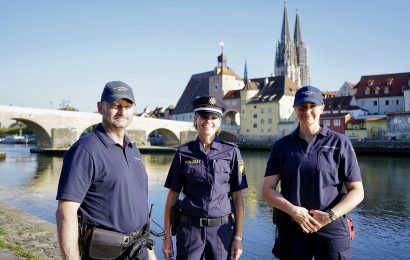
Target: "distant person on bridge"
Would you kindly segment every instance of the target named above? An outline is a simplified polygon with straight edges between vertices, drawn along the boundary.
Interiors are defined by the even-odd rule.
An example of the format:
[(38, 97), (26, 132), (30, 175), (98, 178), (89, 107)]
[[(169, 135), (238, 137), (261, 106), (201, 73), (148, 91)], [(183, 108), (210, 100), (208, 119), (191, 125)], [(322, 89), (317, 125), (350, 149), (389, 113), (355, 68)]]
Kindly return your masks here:
[(150, 222), (148, 204), (148, 177), (139, 151), (125, 134), (125, 130), (132, 123), (134, 110), (134, 96), (131, 87), (120, 81), (113, 81), (106, 84), (101, 97), (101, 101), (97, 103), (98, 110), (102, 117), (102, 123), (97, 125), (93, 132), (84, 136), (73, 145), (65, 155), (57, 192), (58, 206), (56, 214), (58, 237), (63, 259), (108, 259), (157, 259), (152, 249), (153, 243), (150, 237)]
[[(361, 175), (356, 156), (351, 143), (345, 136), (335, 132), (326, 127), (319, 124), (319, 119), (324, 107), (321, 91), (314, 87), (306, 86), (299, 89), (296, 93), (294, 103), (295, 112), (299, 120), (299, 126), (290, 134), (280, 139), (274, 143), (267, 163), (262, 189), (262, 194), (265, 200), (272, 206), (276, 208), (278, 213), (276, 223), (278, 230), (274, 254), (281, 259), (313, 259), (319, 260), (352, 259), (349, 229), (346, 214), (358, 205), (364, 199), (364, 194)], [(280, 192), (275, 189), (280, 181)], [(343, 186), (347, 192), (343, 193)]]
[[(172, 259), (175, 255), (172, 242), (171, 235), (176, 235), (176, 260), (197, 260), (205, 258), (211, 260), (238, 259), (242, 253), (242, 234), (244, 211), (242, 189), (248, 188), (242, 158), (239, 150), (235, 144), (221, 140), (217, 136), (220, 129), (224, 106), (222, 101), (211, 96), (203, 96), (192, 101), (195, 113), (194, 120), (194, 125), (199, 134), (196, 140), (180, 146), (173, 159), (165, 184), (169, 191), (165, 206), (164, 221), (165, 234), (162, 251), (166, 259)], [(182, 200), (178, 200), (181, 190), (184, 195)]]

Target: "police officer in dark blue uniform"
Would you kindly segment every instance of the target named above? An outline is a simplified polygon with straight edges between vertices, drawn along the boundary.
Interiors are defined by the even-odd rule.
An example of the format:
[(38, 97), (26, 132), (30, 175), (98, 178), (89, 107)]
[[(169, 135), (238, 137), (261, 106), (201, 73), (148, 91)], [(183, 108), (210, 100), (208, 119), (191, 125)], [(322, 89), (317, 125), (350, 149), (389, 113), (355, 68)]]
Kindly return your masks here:
[[(319, 124), (319, 118), (324, 109), (322, 95), (319, 89), (311, 86), (306, 86), (299, 89), (295, 95), (294, 108), (299, 120), (299, 127), (288, 135), (280, 139), (273, 145), (267, 164), (262, 190), (263, 197), (272, 206), (280, 210), (277, 221), (278, 233), (278, 254), (280, 259), (309, 259), (313, 257), (317, 260), (351, 259), (351, 250), (348, 226), (345, 215), (360, 203), (365, 198), (359, 166), (351, 142), (343, 135), (335, 132), (326, 127)], [(275, 189), (280, 181), (280, 193)], [(343, 193), (343, 186), (347, 192)]]
[[(163, 253), (166, 259), (171, 259), (174, 255), (170, 231), (170, 222), (171, 208), (178, 212), (175, 221), (176, 229), (176, 244), (177, 250), (176, 259), (196, 260), (204, 257), (208, 260), (215, 259), (238, 259), (242, 252), (242, 231), (244, 211), (242, 189), (248, 188), (244, 170), (244, 164), (239, 150), (236, 145), (219, 139), (217, 135), (220, 128), (224, 105), (222, 101), (212, 96), (202, 96), (193, 101), (195, 114), (194, 119), (194, 125), (198, 131), (198, 138), (181, 146), (176, 153), (170, 168), (165, 184), (169, 191), (165, 207), (164, 226), (166, 234), (163, 241)], [(182, 200), (178, 200), (181, 190), (183, 194)]]
[(59, 201), (56, 215), (58, 236), (63, 259), (117, 259), (157, 259), (153, 251), (146, 248), (151, 246), (149, 236), (148, 185), (148, 177), (138, 149), (125, 134), (126, 128), (131, 124), (134, 114), (134, 96), (131, 87), (120, 81), (113, 81), (106, 84), (101, 97), (101, 101), (97, 103), (98, 110), (102, 117), (102, 123), (97, 125), (93, 132), (82, 137), (70, 148), (65, 155), (56, 197)]

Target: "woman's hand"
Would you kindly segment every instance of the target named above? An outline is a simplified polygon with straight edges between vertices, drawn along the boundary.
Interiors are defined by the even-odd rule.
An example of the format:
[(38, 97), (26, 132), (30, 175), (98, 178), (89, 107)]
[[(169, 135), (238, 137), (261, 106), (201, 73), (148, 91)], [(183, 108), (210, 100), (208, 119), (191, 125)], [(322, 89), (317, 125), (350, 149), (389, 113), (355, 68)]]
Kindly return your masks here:
[(174, 255), (173, 245), (171, 237), (168, 237), (163, 239), (162, 251), (165, 258), (166, 259), (168, 260), (173, 259)]
[(231, 259), (234, 260), (238, 260), (242, 253), (242, 241), (234, 239), (231, 248)]
[(315, 218), (310, 215), (308, 210), (307, 209), (302, 207), (294, 206), (290, 214), (293, 220), (297, 223), (298, 223), (304, 233), (313, 233), (318, 231), (322, 226)]

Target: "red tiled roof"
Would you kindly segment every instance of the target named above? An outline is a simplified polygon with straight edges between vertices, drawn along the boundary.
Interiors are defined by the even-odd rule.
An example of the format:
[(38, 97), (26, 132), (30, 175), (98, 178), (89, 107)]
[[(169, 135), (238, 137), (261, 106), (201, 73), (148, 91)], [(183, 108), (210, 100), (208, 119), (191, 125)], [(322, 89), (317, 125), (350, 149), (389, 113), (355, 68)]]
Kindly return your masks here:
[[(355, 87), (357, 89), (356, 98), (372, 98), (376, 97), (399, 96), (403, 96), (403, 89), (409, 85), (410, 75), (410, 71), (405, 73), (386, 74), (378, 75), (372, 75), (362, 76), (360, 80)], [(388, 88), (388, 93), (384, 93), (386, 88)], [(376, 94), (376, 89), (378, 89), (380, 93)], [(366, 96), (366, 89), (368, 93)]]
[(240, 98), (240, 90), (231, 90), (229, 91), (225, 94), (225, 95), (223, 99), (236, 99)]

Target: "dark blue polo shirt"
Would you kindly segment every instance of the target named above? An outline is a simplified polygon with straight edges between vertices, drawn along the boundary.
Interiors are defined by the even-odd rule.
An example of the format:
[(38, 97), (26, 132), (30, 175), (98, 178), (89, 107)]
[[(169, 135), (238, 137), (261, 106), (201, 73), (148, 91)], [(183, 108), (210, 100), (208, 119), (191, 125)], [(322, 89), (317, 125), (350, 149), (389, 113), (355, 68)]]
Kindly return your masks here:
[(179, 208), (187, 215), (199, 217), (218, 217), (227, 215), (233, 211), (232, 200), (229, 193), (247, 188), (247, 182), (244, 173), (243, 161), (239, 150), (235, 144), (223, 141), (216, 138), (206, 153), (198, 139), (181, 146), (176, 153), (172, 163), (164, 186), (178, 193), (182, 191), (185, 196), (179, 204)]
[(128, 233), (137, 230), (147, 222), (148, 216), (148, 177), (138, 149), (131, 142), (125, 135), (125, 149), (114, 142), (106, 133), (100, 123), (93, 132), (81, 138), (73, 145), (65, 155), (57, 193), (57, 198), (81, 203), (79, 213), (83, 218), (83, 222), (124, 233)]
[(281, 194), (294, 205), (312, 209), (325, 210), (337, 203), (340, 199), (342, 195), (343, 182), (348, 182), (361, 181), (361, 175), (356, 156), (350, 141), (343, 135), (335, 132), (324, 126), (322, 130), (309, 144), (299, 136), (299, 128), (290, 134), (280, 139), (273, 145), (267, 164), (265, 176), (280, 174), (281, 184)]

